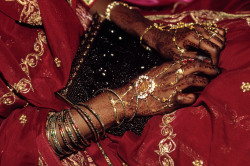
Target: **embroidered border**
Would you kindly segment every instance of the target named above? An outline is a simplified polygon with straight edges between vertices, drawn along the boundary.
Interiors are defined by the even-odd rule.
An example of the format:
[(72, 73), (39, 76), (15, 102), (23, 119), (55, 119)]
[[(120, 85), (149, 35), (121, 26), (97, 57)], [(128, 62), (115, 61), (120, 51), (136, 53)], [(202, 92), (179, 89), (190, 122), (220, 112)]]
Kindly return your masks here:
[(161, 125), (159, 126), (163, 129), (161, 129), (161, 133), (165, 138), (160, 141), (158, 145), (159, 149), (154, 151), (159, 155), (159, 161), (160, 165), (167, 166), (174, 166), (174, 162), (170, 155), (169, 154), (173, 152), (176, 148), (176, 144), (173, 139), (176, 135), (173, 131), (173, 127), (169, 124), (174, 121), (176, 117), (174, 112), (170, 114), (167, 114), (163, 116)]
[(223, 20), (236, 19), (240, 19), (238, 18), (245, 19), (249, 27), (250, 25), (250, 21), (249, 23), (250, 17), (250, 12), (246, 13), (238, 14), (233, 14), (219, 11), (205, 10), (195, 10), (191, 11), (185, 11), (181, 13), (165, 15), (150, 15), (145, 17), (151, 20), (160, 20), (169, 23), (173, 23), (181, 21), (186, 17), (189, 16), (193, 19), (195, 23), (199, 23), (206, 22), (216, 23)]

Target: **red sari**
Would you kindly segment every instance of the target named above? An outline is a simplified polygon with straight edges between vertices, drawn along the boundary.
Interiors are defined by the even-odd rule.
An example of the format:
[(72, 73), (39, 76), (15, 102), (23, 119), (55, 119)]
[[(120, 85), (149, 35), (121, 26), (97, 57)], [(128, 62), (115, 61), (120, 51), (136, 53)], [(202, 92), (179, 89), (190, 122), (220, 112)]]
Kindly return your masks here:
[[(1, 60), (0, 70), (1, 74), (0, 85), (0, 161), (1, 165), (60, 165), (69, 165), (75, 163), (82, 165), (108, 165), (108, 159), (115, 166), (124, 162), (130, 165), (200, 165), (244, 165), (249, 162), (250, 148), (248, 141), (250, 134), (250, 116), (249, 111), (250, 103), (249, 78), (250, 66), (249, 50), (250, 18), (249, 12), (250, 6), (250, 1), (196, 1), (186, 6), (181, 4), (175, 9), (176, 13), (186, 12), (181, 14), (177, 14), (171, 19), (180, 19), (186, 22), (201, 21), (209, 17), (223, 27), (228, 28), (226, 47), (221, 53), (218, 66), (222, 68), (222, 74), (213, 80), (201, 94), (196, 103), (192, 106), (181, 109), (172, 114), (153, 117), (147, 124), (141, 136), (138, 136), (128, 131), (124, 136), (120, 137), (109, 135), (107, 139), (100, 141), (99, 145), (94, 143), (87, 149), (61, 161), (54, 153), (49, 145), (45, 135), (45, 125), (47, 117), (49, 111), (59, 111), (63, 108), (69, 107), (65, 103), (56, 97), (54, 93), (65, 86), (67, 81), (71, 64), (79, 44), (79, 36), (84, 32), (81, 23), (86, 26), (88, 21), (79, 20), (75, 13), (80, 10), (76, 2), (72, 0), (71, 7), (66, 1), (50, 0), (51, 1), (41, 0), (23, 1), (0, 1), (0, 52)], [(166, 5), (166, 10), (154, 12), (152, 14), (166, 14), (160, 20), (170, 21), (167, 15), (172, 9)], [(236, 14), (233, 15), (206, 11), (192, 11), (201, 9), (219, 10)], [(106, 154), (106, 159), (102, 153), (100, 146)], [(145, 14), (152, 13), (144, 10)], [(32, 28), (26, 24), (32, 25)]]

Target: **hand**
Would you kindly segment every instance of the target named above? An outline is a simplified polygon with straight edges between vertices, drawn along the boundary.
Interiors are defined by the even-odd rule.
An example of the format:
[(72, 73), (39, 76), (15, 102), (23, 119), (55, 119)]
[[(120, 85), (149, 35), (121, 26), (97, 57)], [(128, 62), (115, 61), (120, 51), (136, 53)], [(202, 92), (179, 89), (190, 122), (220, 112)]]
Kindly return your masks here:
[(200, 73), (204, 73), (206, 75), (217, 75), (218, 71), (217, 67), (208, 63), (199, 60), (189, 59), (185, 60), (173, 62), (168, 62), (161, 65), (162, 66), (155, 67), (150, 70), (145, 74), (140, 76), (135, 80), (133, 82), (133, 88), (124, 98), (124, 102), (129, 103), (126, 107), (127, 112), (126, 113), (128, 117), (133, 116), (134, 111), (137, 110), (136, 115), (141, 116), (146, 116), (158, 114), (161, 114), (175, 110), (175, 109), (185, 105), (189, 105), (194, 103), (196, 99), (195, 93), (182, 93), (182, 91), (190, 87), (205, 87), (208, 83), (208, 78), (197, 75)]
[[(218, 56), (220, 52), (224, 47), (225, 43), (225, 30), (216, 26), (217, 25), (212, 25), (208, 26), (204, 24), (194, 24), (192, 25), (188, 24), (180, 23), (172, 27), (172, 29), (163, 31), (156, 28), (151, 28), (148, 32), (143, 35), (143, 41), (160, 53), (164, 58), (168, 59), (172, 59), (176, 60), (185, 57), (193, 58), (200, 57), (207, 57), (212, 60), (212, 64), (217, 64), (218, 60)], [(182, 27), (183, 25), (187, 25), (187, 27)], [(200, 54), (202, 56), (196, 56)]]

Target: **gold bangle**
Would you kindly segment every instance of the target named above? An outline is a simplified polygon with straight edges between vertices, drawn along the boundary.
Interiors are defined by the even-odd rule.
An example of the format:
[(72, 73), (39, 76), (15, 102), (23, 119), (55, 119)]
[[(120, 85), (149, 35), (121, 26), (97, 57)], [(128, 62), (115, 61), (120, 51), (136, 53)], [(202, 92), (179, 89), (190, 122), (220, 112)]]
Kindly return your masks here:
[(106, 136), (106, 131), (105, 126), (100, 117), (91, 107), (90, 109), (90, 106), (86, 104), (80, 103), (77, 105), (82, 106), (84, 107), (91, 112), (93, 114), (100, 124), (100, 125), (102, 128), (102, 134), (103, 132), (102, 137), (103, 138), (107, 137)]
[(75, 149), (71, 146), (70, 142), (68, 142), (66, 137), (66, 133), (63, 126), (64, 126), (62, 120), (62, 116), (60, 112), (58, 115), (58, 125), (60, 134), (64, 144), (71, 154), (72, 153), (73, 153), (77, 150)]
[(128, 4), (120, 2), (114, 1), (108, 5), (105, 12), (105, 18), (110, 21), (111, 21), (111, 17), (110, 19), (112, 9), (116, 6), (121, 5), (130, 9), (131, 9), (133, 8), (128, 5)]
[(110, 98), (110, 100), (111, 104), (114, 109), (115, 115), (115, 119), (118, 125), (117, 127), (121, 126), (124, 122), (126, 117), (126, 110), (124, 102), (122, 99), (114, 90), (106, 88), (101, 89), (97, 90), (94, 94), (94, 96), (100, 92), (108, 92), (114, 95), (115, 95), (122, 105), (123, 109), (123, 118), (121, 122), (119, 121), (119, 117), (117, 113), (116, 106), (115, 108), (116, 103), (117, 102), (113, 100), (113, 103)]

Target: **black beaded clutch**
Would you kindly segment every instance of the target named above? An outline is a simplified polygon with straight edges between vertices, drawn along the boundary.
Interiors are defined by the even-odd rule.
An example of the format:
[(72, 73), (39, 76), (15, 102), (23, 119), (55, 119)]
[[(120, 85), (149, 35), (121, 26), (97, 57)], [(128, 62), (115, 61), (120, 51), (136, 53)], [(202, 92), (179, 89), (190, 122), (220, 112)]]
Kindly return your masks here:
[[(67, 85), (57, 93), (63, 98), (74, 104), (86, 101), (92, 98), (94, 93), (99, 89), (106, 88), (114, 89), (124, 85), (143, 72), (154, 66), (161, 64), (164, 60), (153, 50), (147, 50), (141, 45), (138, 39), (128, 34), (111, 22), (97, 15), (95, 15), (86, 33), (81, 40), (81, 44), (73, 62), (71, 71)], [(118, 128), (112, 128), (106, 132), (116, 135), (123, 135), (128, 130), (135, 132), (136, 134), (140, 134), (149, 117), (136, 117), (132, 120), (134, 121), (126, 122)]]

